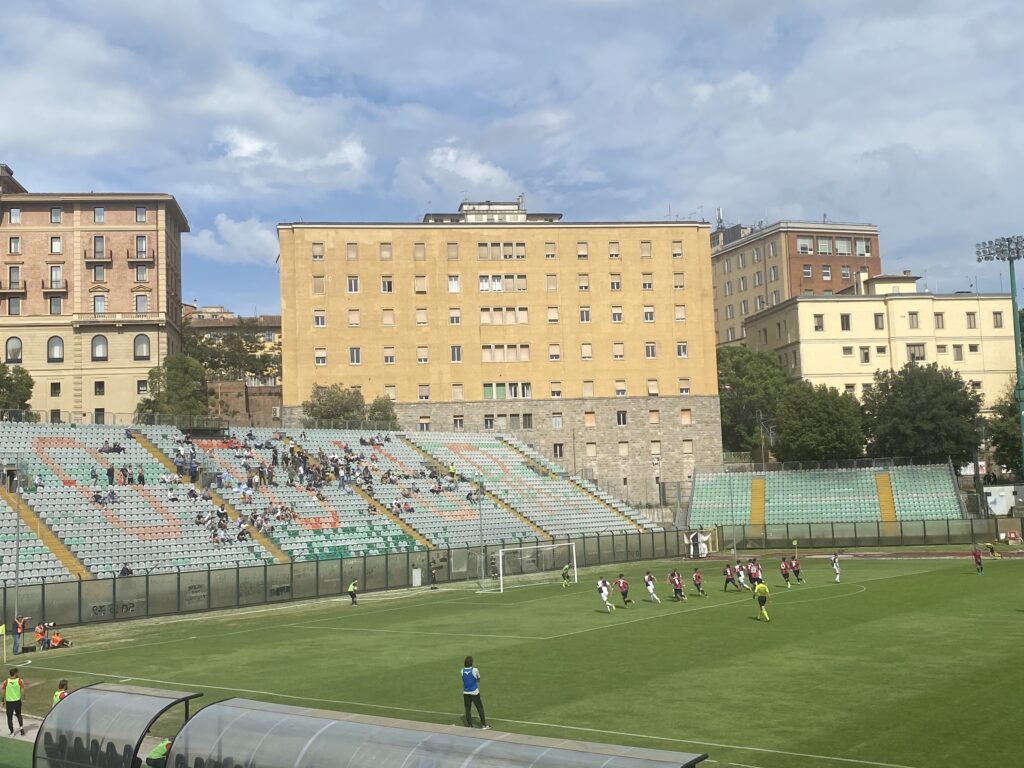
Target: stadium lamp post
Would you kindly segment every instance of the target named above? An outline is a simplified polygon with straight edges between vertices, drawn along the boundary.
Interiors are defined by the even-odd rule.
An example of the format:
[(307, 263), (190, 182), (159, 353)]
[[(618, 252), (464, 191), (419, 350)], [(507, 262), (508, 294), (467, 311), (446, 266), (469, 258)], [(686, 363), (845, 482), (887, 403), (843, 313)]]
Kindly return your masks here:
[(1024, 258), (1024, 235), (1016, 235), (976, 243), (977, 261), (1005, 261), (1009, 262), (1010, 286), (1013, 315), (1012, 320), (1014, 335), (1014, 347), (1016, 366), (1016, 382), (1014, 390), (1020, 419), (1021, 435), (1021, 450), (1022, 468), (1024, 468), (1024, 365), (1022, 361), (1021, 334), (1014, 261)]
[(480, 588), (484, 590), (485, 584), (485, 565), (484, 561), (485, 557), (484, 532), (483, 515), (483, 502), (485, 489), (483, 477), (482, 473), (478, 473), (476, 484), (478, 514), (479, 532), (479, 570)]

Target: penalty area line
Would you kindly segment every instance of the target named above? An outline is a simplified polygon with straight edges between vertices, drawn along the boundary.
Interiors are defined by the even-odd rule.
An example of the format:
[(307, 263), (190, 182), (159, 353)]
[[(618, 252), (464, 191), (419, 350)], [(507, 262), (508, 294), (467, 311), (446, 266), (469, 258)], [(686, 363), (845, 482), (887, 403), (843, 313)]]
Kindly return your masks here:
[[(880, 768), (916, 768), (907, 765), (853, 758), (822, 755), (775, 749), (726, 744), (714, 742), (617, 731), (570, 725), (490, 717), (493, 721), (529, 726), (558, 729), (639, 739), (701, 746), (804, 758)], [(188, 682), (134, 677), (133, 680), (158, 685), (224, 691), (234, 693), (251, 694), (272, 698), (350, 706), (398, 712), (406, 712), (444, 717), (461, 717), (457, 713), (354, 701), (285, 694), (277, 692)], [(62, 673), (116, 679), (123, 679), (125, 675), (59, 668), (48, 666), (38, 666), (38, 668)]]

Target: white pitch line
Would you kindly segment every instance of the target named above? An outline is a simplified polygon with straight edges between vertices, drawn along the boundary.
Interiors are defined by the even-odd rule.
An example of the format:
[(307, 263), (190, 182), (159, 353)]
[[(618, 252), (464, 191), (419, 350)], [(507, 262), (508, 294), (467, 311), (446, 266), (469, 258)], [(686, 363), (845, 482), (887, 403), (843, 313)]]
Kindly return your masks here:
[(435, 632), (427, 631), (369, 628), (338, 626), (314, 626), (298, 624), (290, 624), (289, 627), (318, 630), (381, 633), (461, 637), (533, 640), (545, 640), (545, 637), (492, 634)]
[[(797, 757), (884, 768), (916, 768), (912, 766), (860, 759), (813, 754), (713, 742), (616, 731), (577, 726), (502, 718), (495, 718), (491, 716), (490, 720), (515, 724), (617, 736), (647, 740), (677, 743)], [(373, 703), (331, 699), (206, 684), (135, 677), (137, 681), (159, 685), (224, 691), (307, 702), (313, 702), (347, 706), (354, 706), (391, 711), (435, 715), (447, 718), (460, 716), (449, 712), (377, 704)], [(120, 679), (123, 675), (42, 666), (37, 668), (69, 674)]]

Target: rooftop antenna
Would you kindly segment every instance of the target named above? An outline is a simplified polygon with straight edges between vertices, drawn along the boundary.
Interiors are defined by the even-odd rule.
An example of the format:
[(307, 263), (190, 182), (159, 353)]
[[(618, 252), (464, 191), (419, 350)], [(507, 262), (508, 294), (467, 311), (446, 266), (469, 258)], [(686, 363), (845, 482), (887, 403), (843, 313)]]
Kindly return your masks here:
[(828, 217), (827, 212), (822, 214), (822, 223), (827, 225), (828, 221)]
[(716, 209), (716, 226), (719, 230), (724, 228), (724, 215), (723, 208), (719, 206)]

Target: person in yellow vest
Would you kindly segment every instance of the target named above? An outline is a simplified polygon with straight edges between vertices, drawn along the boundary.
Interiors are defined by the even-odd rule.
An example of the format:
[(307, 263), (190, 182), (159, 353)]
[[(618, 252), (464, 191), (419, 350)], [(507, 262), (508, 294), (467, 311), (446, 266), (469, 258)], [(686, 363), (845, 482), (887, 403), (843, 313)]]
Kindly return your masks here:
[(349, 584), (347, 592), (351, 599), (351, 603), (353, 606), (357, 604), (358, 580), (359, 579), (355, 579)]
[(68, 681), (65, 679), (61, 679), (58, 684), (58, 688), (53, 695), (51, 707), (55, 706), (68, 695)]
[(0, 689), (7, 714), (7, 719), (10, 735), (14, 736), (14, 716), (17, 716), (21, 735), (24, 735), (24, 724), (22, 714), (22, 700), (25, 687), (24, 681), (19, 676), (19, 670), (12, 667), (9, 671), (9, 677), (0, 684)]
[(759, 615), (756, 617), (758, 621), (763, 615), (767, 623), (771, 621), (766, 610), (766, 605), (768, 601), (770, 594), (768, 586), (762, 581), (756, 585), (753, 592), (759, 608)]
[(171, 743), (170, 739), (163, 738), (151, 751), (146, 758), (146, 765), (155, 768), (164, 768), (166, 764), (167, 758)]

